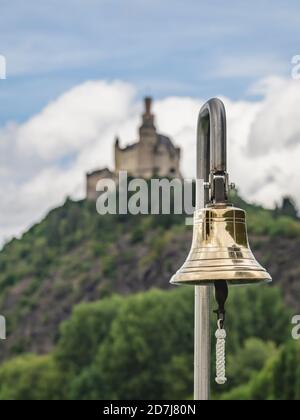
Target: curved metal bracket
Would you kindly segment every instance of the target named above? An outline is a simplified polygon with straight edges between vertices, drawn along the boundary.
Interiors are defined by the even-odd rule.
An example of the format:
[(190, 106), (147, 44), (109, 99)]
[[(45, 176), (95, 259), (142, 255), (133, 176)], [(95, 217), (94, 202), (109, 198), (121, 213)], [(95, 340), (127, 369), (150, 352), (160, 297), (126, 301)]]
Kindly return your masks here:
[(223, 102), (217, 98), (213, 98), (204, 104), (199, 113), (197, 136), (197, 179), (202, 179), (208, 187), (205, 190), (205, 205), (210, 202), (217, 203), (223, 203), (227, 201), (228, 191), (227, 155), (226, 120), (226, 114)]

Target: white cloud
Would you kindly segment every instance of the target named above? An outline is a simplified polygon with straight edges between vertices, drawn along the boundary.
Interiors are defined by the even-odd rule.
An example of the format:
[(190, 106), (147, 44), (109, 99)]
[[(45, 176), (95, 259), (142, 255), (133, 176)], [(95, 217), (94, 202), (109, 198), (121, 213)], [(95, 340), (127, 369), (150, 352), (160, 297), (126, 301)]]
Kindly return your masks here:
[(121, 82), (116, 82), (109, 84), (102, 82), (87, 82), (74, 88), (60, 97), (54, 102), (50, 104), (39, 114), (31, 119), (18, 129), (18, 134), (17, 145), (20, 151), (24, 154), (37, 153), (43, 161), (48, 161), (60, 158), (66, 154), (82, 150), (95, 140), (99, 134), (110, 130), (111, 126), (117, 126), (122, 123), (128, 114), (134, 91), (133, 87)]
[(300, 93), (300, 86), (299, 81), (289, 80), (280, 82), (276, 81), (272, 84), (268, 79), (265, 84), (269, 85), (268, 90), (260, 111), (256, 118), (255, 123), (251, 128), (248, 140), (248, 149), (251, 154), (255, 156), (260, 156), (273, 151), (279, 151), (285, 154), (293, 154), (293, 149), (295, 149), (300, 142), (300, 120), (299, 115)]
[[(9, 125), (0, 130), (0, 241), (19, 234), (39, 219), (51, 208), (62, 203), (67, 195), (77, 198), (84, 197), (85, 173), (90, 170), (102, 166), (113, 166), (112, 146), (115, 135), (120, 135), (122, 144), (130, 143), (136, 139), (142, 104), (136, 97), (135, 86), (119, 81), (114, 82), (94, 81), (85, 83), (70, 90), (22, 125)], [(264, 95), (260, 101), (233, 101), (224, 97), (228, 119), (228, 160), (231, 179), (236, 182), (245, 197), (270, 206), (284, 194), (292, 194), (300, 205), (300, 195), (296, 170), (300, 157), (300, 119), (297, 111), (300, 100), (300, 82), (271, 78), (259, 83), (256, 88)], [(188, 177), (194, 176), (195, 160), (195, 140), (197, 116), (203, 101), (187, 97), (169, 97), (155, 102), (154, 109), (159, 130), (171, 136), (183, 150), (182, 172)]]

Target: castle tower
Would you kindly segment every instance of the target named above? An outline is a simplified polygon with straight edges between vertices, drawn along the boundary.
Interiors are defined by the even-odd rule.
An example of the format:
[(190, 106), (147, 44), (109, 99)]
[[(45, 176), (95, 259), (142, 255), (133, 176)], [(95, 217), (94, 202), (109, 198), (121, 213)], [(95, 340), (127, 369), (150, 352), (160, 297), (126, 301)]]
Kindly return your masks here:
[(121, 154), (120, 141), (118, 135), (115, 139), (115, 146), (114, 144), (115, 151), (115, 155), (114, 153), (115, 159), (115, 169), (118, 173), (121, 170), (120, 165), (120, 158)]
[(155, 166), (155, 154), (154, 150), (157, 143), (157, 133), (156, 128), (154, 122), (154, 116), (151, 109), (152, 105), (152, 98), (146, 97), (144, 101), (145, 110), (142, 116), (142, 124), (139, 130), (139, 155), (138, 159), (140, 176), (147, 178), (151, 178), (156, 171)]
[(152, 105), (152, 98), (147, 96), (144, 100), (145, 109), (143, 114), (142, 117), (142, 124), (139, 130), (140, 137), (140, 141), (150, 141), (155, 143), (156, 141), (156, 128), (154, 124), (154, 116), (151, 111)]
[(146, 97), (144, 101), (144, 111), (142, 115), (142, 123), (138, 130), (139, 137), (137, 142), (130, 144), (122, 148), (118, 137), (116, 137), (114, 146), (115, 156), (115, 167), (113, 172), (106, 168), (92, 172), (87, 175), (87, 198), (91, 200), (95, 200), (97, 196), (96, 187), (97, 181), (104, 178), (117, 179), (119, 171), (127, 171), (130, 176), (148, 179), (155, 177), (181, 178), (180, 167), (180, 148), (176, 147), (170, 138), (164, 135), (158, 133), (156, 129), (154, 116), (152, 112), (152, 98)]

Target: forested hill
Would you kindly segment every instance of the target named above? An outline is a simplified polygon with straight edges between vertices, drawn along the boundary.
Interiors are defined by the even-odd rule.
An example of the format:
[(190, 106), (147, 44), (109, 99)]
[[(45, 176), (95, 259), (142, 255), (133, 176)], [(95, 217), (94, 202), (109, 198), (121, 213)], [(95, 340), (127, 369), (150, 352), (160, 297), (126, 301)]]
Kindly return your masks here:
[[(21, 239), (12, 241), (4, 247), (0, 254), (0, 313), (6, 316), (8, 324), (8, 341), (1, 343), (1, 358), (5, 358), (26, 352), (47, 353), (52, 349), (58, 338), (59, 324), (69, 317), (73, 306), (78, 303), (98, 300), (116, 293), (126, 295), (134, 292), (145, 291), (153, 287), (165, 289), (169, 288), (169, 279), (184, 261), (190, 246), (192, 230), (184, 225), (184, 219), (180, 216), (119, 216), (115, 215), (99, 216), (96, 211), (95, 204), (84, 201), (74, 202), (68, 200), (65, 205), (50, 212), (44, 220), (29, 230)], [(300, 287), (298, 279), (300, 275), (299, 255), (300, 251), (300, 221), (293, 217), (283, 214), (282, 208), (272, 212), (256, 206), (249, 205), (236, 196), (234, 200), (241, 207), (247, 210), (251, 246), (258, 259), (272, 274), (275, 283), (282, 287), (286, 300), (291, 307), (299, 308)]]

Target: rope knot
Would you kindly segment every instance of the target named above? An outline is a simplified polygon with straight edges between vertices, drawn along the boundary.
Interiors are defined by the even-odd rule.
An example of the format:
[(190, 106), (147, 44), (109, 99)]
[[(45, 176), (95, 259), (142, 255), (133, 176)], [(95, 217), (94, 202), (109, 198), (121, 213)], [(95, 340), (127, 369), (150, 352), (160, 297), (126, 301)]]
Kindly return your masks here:
[(215, 334), (216, 339), (221, 340), (225, 340), (227, 336), (226, 331), (223, 329), (218, 329)]

